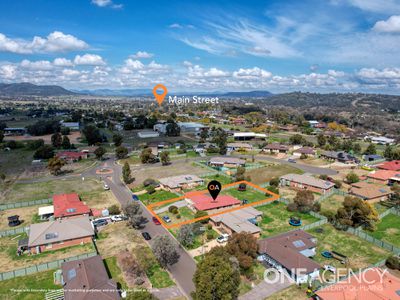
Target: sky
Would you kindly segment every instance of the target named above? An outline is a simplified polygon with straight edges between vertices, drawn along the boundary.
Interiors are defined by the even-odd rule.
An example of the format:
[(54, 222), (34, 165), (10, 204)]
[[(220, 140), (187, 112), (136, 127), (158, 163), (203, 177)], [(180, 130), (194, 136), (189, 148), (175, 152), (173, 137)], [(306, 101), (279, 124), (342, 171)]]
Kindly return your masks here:
[(193, 1), (73, 0), (65, 1), (20, 0), (0, 2), (0, 83), (29, 82), (37, 84), (56, 84), (71, 89), (113, 89), (142, 88), (149, 89), (161, 82), (171, 91), (234, 91), (267, 90), (275, 93), (295, 91), (325, 92), (358, 92), (400, 94), (400, 0), (299, 0)]

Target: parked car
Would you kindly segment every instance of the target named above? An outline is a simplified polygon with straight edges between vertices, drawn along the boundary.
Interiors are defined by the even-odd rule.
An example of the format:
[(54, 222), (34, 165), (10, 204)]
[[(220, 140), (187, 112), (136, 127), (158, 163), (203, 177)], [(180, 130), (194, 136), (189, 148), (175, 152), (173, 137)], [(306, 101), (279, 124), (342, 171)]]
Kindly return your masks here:
[(154, 224), (156, 225), (160, 225), (161, 223), (158, 218), (154, 217), (152, 219)]
[(13, 227), (17, 226), (21, 224), (21, 220), (20, 222), (19, 217), (18, 215), (12, 215), (14, 216), (10, 216), (6, 219), (8, 219), (8, 225), (9, 227)]
[(229, 235), (227, 234), (223, 234), (221, 235), (216, 239), (218, 243), (223, 243), (228, 241), (229, 237)]
[(112, 222), (116, 222), (123, 221), (125, 219), (124, 216), (120, 215), (113, 215), (111, 216), (111, 220)]
[(147, 232), (142, 232), (142, 236), (143, 236), (145, 240), (151, 240), (151, 237), (149, 233)]
[(92, 222), (93, 226), (97, 227), (104, 226), (108, 224), (107, 220), (103, 219), (99, 219), (97, 220), (93, 220)]
[(293, 159), (288, 158), (290, 159), (286, 160), (291, 163), (295, 163), (297, 162)]
[(132, 195), (132, 200), (137, 201), (139, 201), (139, 197), (137, 195), (133, 194)]
[(110, 190), (110, 187), (106, 184), (104, 184), (103, 189), (106, 190)]
[(171, 218), (170, 220), (169, 216), (166, 215), (162, 217), (163, 219), (166, 223), (170, 223), (171, 222)]

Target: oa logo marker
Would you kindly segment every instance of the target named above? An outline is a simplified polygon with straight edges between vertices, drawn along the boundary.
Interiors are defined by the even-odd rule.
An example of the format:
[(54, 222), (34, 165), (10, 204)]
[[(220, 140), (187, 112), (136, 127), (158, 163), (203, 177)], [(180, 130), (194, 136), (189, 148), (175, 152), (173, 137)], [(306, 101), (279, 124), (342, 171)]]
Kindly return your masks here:
[(221, 190), (221, 183), (219, 181), (213, 180), (209, 182), (207, 187), (210, 194), (214, 201), (215, 201)]
[[(164, 100), (164, 99), (168, 92), (167, 88), (163, 85), (161, 84), (157, 84), (153, 89), (153, 93), (155, 97), (158, 103), (160, 107), (161, 105)], [(162, 89), (163, 91), (163, 93), (162, 94), (158, 94), (157, 91), (158, 89)]]

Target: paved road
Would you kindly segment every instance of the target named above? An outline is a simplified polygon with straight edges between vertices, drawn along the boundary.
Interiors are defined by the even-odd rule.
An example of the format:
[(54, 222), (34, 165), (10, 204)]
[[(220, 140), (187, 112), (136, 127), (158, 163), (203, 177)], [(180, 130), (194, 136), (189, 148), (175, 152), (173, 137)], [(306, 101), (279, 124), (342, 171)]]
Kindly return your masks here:
[[(190, 294), (195, 288), (192, 279), (196, 269), (196, 264), (194, 260), (185, 250), (180, 247), (178, 241), (176, 243), (179, 249), (180, 258), (178, 262), (168, 268), (178, 285), (187, 297), (190, 298)], [(121, 167), (115, 164), (112, 166), (108, 163), (108, 167), (112, 167), (114, 173), (109, 177), (105, 179), (111, 190), (119, 201), (123, 206), (132, 201), (132, 194), (120, 180), (121, 172)], [(152, 216), (145, 206), (140, 202), (143, 208), (143, 216), (149, 220), (146, 224), (144, 228), (140, 230), (142, 232), (147, 231), (153, 238), (158, 235), (169, 235), (173, 238), (172, 234), (161, 225), (155, 225), (151, 220)], [(150, 241), (151, 246), (152, 241)]]

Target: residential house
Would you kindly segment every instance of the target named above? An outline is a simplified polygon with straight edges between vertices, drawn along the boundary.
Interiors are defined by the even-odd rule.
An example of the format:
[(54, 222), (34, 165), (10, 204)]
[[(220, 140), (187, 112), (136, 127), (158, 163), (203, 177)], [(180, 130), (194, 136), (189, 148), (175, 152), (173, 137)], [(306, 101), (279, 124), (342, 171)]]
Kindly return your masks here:
[(91, 210), (85, 203), (80, 200), (79, 196), (75, 192), (70, 194), (61, 194), (53, 195), (54, 217), (57, 218), (73, 217), (85, 215), (91, 215)]
[(364, 181), (360, 181), (362, 182), (353, 183), (350, 188), (349, 193), (364, 200), (369, 200), (384, 201), (390, 198), (390, 197), (393, 193), (390, 188), (390, 187), (366, 182)]
[(182, 133), (200, 133), (200, 131), (205, 130), (207, 130), (209, 127), (199, 123), (191, 122), (179, 122), (177, 123)]
[(317, 238), (302, 230), (295, 230), (272, 237), (263, 239), (258, 241), (259, 249), (259, 255), (258, 259), (266, 264), (286, 273), (298, 283), (304, 283), (317, 278), (319, 275), (320, 265), (310, 258), (316, 255)]
[(218, 215), (210, 217), (210, 222), (213, 226), (217, 227), (220, 232), (224, 232), (230, 235), (234, 233), (238, 233), (245, 232), (253, 234), (256, 238), (260, 238), (261, 229), (257, 226), (257, 222), (261, 221), (262, 213), (253, 207), (246, 207), (239, 210)]
[(263, 140), (268, 136), (265, 134), (250, 132), (236, 132), (233, 134), (234, 140), (248, 140), (259, 139)]
[(227, 146), (227, 150), (230, 151), (251, 151), (253, 150), (253, 146), (251, 144), (245, 143), (235, 142), (237, 143), (228, 143)]
[(314, 148), (308, 147), (302, 147), (293, 151), (293, 155), (296, 156), (306, 155), (307, 156), (315, 156), (316, 153)]
[(263, 152), (276, 153), (288, 153), (290, 148), (289, 147), (289, 146), (278, 143), (273, 143), (266, 145), (262, 150)]
[(92, 238), (94, 235), (94, 230), (88, 216), (78, 216), (80, 217), (62, 219), (34, 224), (31, 224), (29, 228), (28, 249), (31, 253), (36, 254), (49, 250), (53, 250), (86, 243), (92, 242)]
[(159, 132), (148, 130), (142, 130), (144, 131), (139, 131), (137, 134), (139, 138), (153, 138), (158, 137), (160, 136)]
[(219, 195), (215, 200), (210, 196), (206, 194), (192, 193), (188, 193), (186, 196), (186, 200), (188, 203), (190, 208), (195, 211), (206, 211), (210, 214), (226, 209), (240, 206), (241, 202), (237, 199), (231, 196), (227, 195)]
[(54, 206), (52, 205), (49, 206), (41, 207), (38, 208), (38, 216), (39, 216), (41, 220), (47, 220), (54, 215)]
[(163, 178), (159, 179), (160, 184), (161, 188), (174, 192), (179, 192), (183, 190), (184, 189), (189, 189), (204, 184), (204, 180), (196, 175), (192, 175), (184, 174), (186, 175), (181, 175)]
[(395, 144), (395, 139), (389, 138), (382, 136), (365, 136), (364, 139), (366, 140), (370, 140), (371, 142), (375, 144), (386, 145), (390, 145)]
[(3, 129), (3, 131), (5, 136), (18, 136), (23, 135), (27, 132), (26, 128), (22, 127), (18, 128), (16, 128), (7, 127)]
[(384, 159), (382, 156), (375, 154), (371, 154), (369, 155), (364, 155), (363, 158), (365, 161), (371, 162), (378, 161)]
[(395, 160), (386, 162), (383, 163), (378, 165), (377, 168), (387, 170), (400, 171), (400, 160)]
[(375, 300), (382, 299), (392, 300), (400, 298), (400, 278), (393, 275), (387, 270), (385, 270), (378, 268), (367, 268), (361, 272), (353, 275), (346, 279), (325, 287), (317, 291), (316, 294), (320, 300), (348, 300), (352, 299)]
[(60, 125), (63, 127), (67, 127), (68, 128), (72, 131), (79, 131), (80, 129), (80, 123), (78, 122), (68, 122), (60, 121)]
[(245, 166), (246, 162), (245, 160), (239, 158), (226, 156), (228, 157), (214, 157), (209, 160), (208, 165), (215, 167), (221, 167), (236, 168), (240, 166)]
[(350, 154), (343, 151), (338, 151), (340, 152), (334, 151), (324, 151), (319, 155), (323, 158), (328, 160), (341, 162), (344, 163), (358, 163), (359, 161), (357, 158)]
[(235, 125), (244, 125), (246, 124), (246, 120), (243, 118), (234, 118), (229, 121), (231, 122)]
[(322, 179), (318, 179), (312, 176), (304, 174), (287, 174), (280, 177), (280, 186), (289, 186), (295, 189), (302, 190), (309, 190), (316, 193), (325, 194), (329, 192), (334, 188), (334, 184), (332, 182), (323, 180)]
[(70, 151), (59, 151), (61, 152), (57, 152), (56, 156), (64, 160), (69, 163), (75, 162), (83, 159), (87, 159), (88, 155), (89, 154), (84, 152)]
[(372, 171), (372, 172), (366, 175), (367, 179), (371, 182), (376, 183), (387, 185), (390, 185), (396, 182), (400, 179), (400, 171), (386, 170), (381, 169), (381, 170)]
[(76, 260), (63, 263), (61, 267), (62, 273), (62, 280), (64, 291), (64, 300), (98, 300), (105, 299), (114, 300), (121, 299), (118, 291), (118, 287), (115, 281), (109, 278), (108, 274), (101, 256), (97, 255), (89, 258)]

